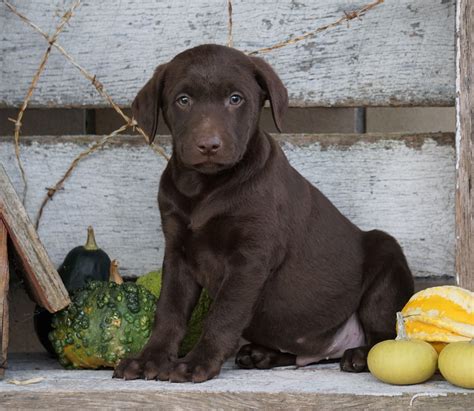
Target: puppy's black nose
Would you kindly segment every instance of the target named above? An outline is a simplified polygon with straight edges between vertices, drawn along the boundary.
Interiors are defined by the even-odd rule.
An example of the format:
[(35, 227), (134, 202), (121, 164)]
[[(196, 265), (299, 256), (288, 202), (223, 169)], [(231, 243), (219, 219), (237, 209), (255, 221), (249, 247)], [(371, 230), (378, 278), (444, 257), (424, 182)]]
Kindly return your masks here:
[(217, 153), (221, 146), (221, 141), (219, 137), (217, 136), (211, 136), (213, 137), (208, 137), (200, 139), (197, 143), (197, 147), (200, 152), (204, 155), (213, 155)]

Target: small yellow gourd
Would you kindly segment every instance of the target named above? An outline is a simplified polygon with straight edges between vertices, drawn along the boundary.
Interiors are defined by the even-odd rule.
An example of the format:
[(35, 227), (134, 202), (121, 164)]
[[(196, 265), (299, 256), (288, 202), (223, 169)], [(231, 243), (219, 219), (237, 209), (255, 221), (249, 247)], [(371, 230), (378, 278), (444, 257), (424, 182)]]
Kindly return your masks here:
[(433, 375), (436, 370), (438, 356), (436, 351), (430, 344), (425, 341), (407, 338), (402, 314), (397, 312), (397, 326), (398, 330), (396, 339), (384, 341), (377, 344), (369, 351), (367, 360), (369, 370), (375, 377), (384, 382), (397, 385), (405, 385), (421, 383), (427, 380)]
[(451, 286), (440, 286), (426, 289), (414, 294), (402, 310), (402, 312), (408, 337), (412, 339), (418, 339), (430, 342), (439, 353), (448, 343), (460, 341), (469, 341), (474, 338), (474, 293), (461, 287)]
[(455, 385), (465, 388), (474, 389), (474, 339), (469, 342), (456, 342), (448, 344), (441, 352), (439, 356), (438, 366), (441, 373), (446, 380)]

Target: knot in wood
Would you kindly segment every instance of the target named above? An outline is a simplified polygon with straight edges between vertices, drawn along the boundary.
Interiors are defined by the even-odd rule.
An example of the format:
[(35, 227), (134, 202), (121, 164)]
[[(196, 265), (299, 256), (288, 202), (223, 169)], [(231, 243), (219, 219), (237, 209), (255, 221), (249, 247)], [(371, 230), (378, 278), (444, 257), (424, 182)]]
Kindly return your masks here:
[(103, 84), (98, 80), (97, 79), (96, 75), (94, 75), (91, 81), (94, 86), (100, 91), (104, 90), (103, 89)]
[(48, 198), (52, 198), (56, 192), (57, 190), (57, 188), (53, 187), (46, 187), (47, 191), (47, 196)]

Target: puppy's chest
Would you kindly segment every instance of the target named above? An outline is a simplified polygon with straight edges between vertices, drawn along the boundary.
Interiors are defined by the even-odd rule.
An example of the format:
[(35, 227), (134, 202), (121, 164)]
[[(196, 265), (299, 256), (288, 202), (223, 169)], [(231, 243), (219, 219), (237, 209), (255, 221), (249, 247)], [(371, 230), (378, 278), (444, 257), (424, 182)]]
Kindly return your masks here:
[(186, 264), (193, 276), (200, 285), (209, 290), (212, 296), (217, 291), (226, 273), (229, 259), (232, 254), (238, 250), (241, 235), (234, 222), (227, 218), (222, 217), (213, 219), (204, 226), (196, 230), (192, 230), (187, 228), (181, 240), (182, 254)]

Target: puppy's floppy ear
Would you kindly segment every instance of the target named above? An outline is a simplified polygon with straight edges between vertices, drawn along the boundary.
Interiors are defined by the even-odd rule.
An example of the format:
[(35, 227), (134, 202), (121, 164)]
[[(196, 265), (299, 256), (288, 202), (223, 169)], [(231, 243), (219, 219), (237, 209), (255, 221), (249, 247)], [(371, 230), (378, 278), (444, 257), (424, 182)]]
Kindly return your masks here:
[(271, 105), (274, 122), (277, 128), (281, 133), (283, 118), (288, 106), (288, 95), (287, 90), (278, 76), (269, 64), (262, 59), (257, 57), (251, 57), (251, 59), (255, 65), (256, 69), (256, 78), (262, 89), (266, 91), (267, 95), (267, 99), (269, 99)]
[(154, 140), (158, 125), (159, 112), (161, 107), (162, 97), (161, 97), (163, 85), (164, 75), (166, 64), (164, 64), (157, 67), (153, 76), (142, 88), (138, 93), (132, 104), (132, 113), (139, 126), (150, 138), (149, 143), (151, 144)]

